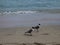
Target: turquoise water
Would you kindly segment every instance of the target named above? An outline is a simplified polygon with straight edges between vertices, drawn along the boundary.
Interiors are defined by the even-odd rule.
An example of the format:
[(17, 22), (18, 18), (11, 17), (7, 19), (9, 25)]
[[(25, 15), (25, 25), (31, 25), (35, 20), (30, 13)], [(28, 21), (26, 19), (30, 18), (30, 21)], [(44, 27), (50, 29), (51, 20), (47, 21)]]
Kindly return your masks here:
[(39, 11), (37, 10), (48, 9), (60, 9), (60, 0), (0, 0), (0, 12), (11, 11), (30, 11), (32, 10), (37, 11), (35, 10)]

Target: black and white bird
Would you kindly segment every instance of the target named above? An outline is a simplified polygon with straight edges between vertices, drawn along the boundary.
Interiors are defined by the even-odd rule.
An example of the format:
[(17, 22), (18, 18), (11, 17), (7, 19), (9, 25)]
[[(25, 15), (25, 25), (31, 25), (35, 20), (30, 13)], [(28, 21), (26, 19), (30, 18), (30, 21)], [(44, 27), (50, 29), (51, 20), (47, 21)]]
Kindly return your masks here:
[(32, 36), (32, 31), (34, 31), (34, 30), (33, 26), (32, 28), (27, 31), (26, 31), (24, 35)]
[(40, 24), (36, 25), (38, 26), (31, 27), (37, 30), (37, 32), (39, 32), (38, 29), (40, 28)]

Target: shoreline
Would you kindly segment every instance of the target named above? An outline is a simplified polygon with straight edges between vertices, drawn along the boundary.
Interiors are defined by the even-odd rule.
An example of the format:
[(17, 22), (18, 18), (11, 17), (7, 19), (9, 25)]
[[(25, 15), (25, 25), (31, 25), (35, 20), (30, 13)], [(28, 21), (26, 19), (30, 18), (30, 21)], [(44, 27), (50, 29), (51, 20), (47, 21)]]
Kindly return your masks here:
[(0, 11), (0, 16), (8, 15), (11, 14), (13, 15), (16, 14), (14, 15), (19, 14), (35, 14), (33, 13), (37, 14), (35, 13), (39, 14), (42, 13), (55, 14), (60, 14), (60, 9), (42, 9), (38, 10), (22, 10), (10, 11), (12, 10), (8, 11)]

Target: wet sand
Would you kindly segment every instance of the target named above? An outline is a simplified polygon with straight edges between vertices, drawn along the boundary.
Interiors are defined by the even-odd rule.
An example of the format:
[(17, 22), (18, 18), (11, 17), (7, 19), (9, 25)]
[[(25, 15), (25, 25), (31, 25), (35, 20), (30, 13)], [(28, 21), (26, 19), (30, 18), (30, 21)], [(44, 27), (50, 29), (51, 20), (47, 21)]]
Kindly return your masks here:
[(24, 35), (24, 32), (28, 30), (26, 29), (32, 28), (30, 27), (26, 27), (28, 26), (23, 27), (19, 27), (9, 28), (0, 28), (0, 45), (60, 45), (60, 25), (48, 25), (46, 26), (40, 26), (39, 32), (34, 31), (33, 33), (32, 31), (32, 36), (28, 36)]
[(34, 26), (38, 24), (39, 23), (42, 25), (60, 25), (60, 13), (56, 14), (58, 13), (52, 13), (54, 14), (48, 13), (35, 13), (31, 14), (15, 14), (17, 15), (13, 14), (8, 14), (4, 16), (0, 16), (0, 28), (5, 28), (14, 27), (27, 26)]

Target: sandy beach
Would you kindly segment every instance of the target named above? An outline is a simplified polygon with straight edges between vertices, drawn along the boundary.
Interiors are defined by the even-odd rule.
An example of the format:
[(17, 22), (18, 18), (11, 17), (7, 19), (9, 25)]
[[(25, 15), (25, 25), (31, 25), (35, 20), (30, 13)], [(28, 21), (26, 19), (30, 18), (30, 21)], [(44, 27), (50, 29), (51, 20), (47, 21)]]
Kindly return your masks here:
[[(60, 45), (60, 0), (0, 0), (0, 45)], [(36, 31), (36, 30), (32, 32), (32, 36), (26, 35), (25, 36), (25, 32), (32, 28), (32, 26), (38, 26), (36, 25), (41, 24), (39, 30), (39, 32)]]
[(33, 33), (32, 31), (32, 36), (28, 36), (24, 35), (24, 32), (28, 30), (26, 29), (32, 28), (30, 27), (21, 27), (7, 28), (0, 28), (0, 45), (60, 45), (60, 25), (49, 25), (45, 26), (40, 26), (39, 32), (34, 31)]

